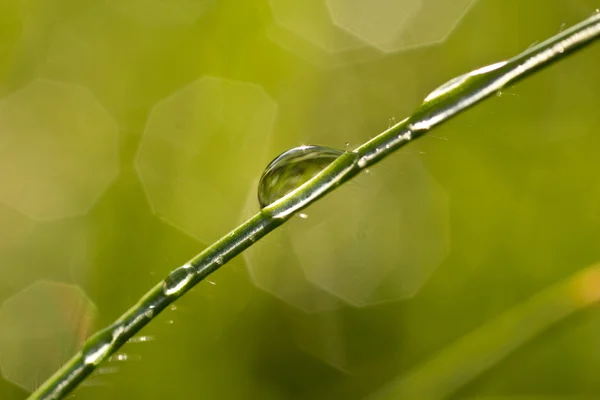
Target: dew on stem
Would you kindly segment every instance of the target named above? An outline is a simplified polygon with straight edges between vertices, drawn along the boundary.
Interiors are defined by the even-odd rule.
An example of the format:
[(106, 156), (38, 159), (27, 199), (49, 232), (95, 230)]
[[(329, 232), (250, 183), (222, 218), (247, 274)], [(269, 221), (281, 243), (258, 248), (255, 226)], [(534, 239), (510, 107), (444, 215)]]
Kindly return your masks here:
[(260, 179), (258, 187), (258, 200), (262, 209), (308, 181), (337, 158), (344, 153), (344, 151), (322, 146), (308, 145), (293, 148), (281, 154), (277, 157), (267, 166)]
[(163, 286), (163, 291), (166, 296), (169, 296), (178, 293), (193, 277), (195, 272), (192, 266), (188, 264), (183, 265), (183, 266), (173, 270), (165, 280)]
[(84, 364), (95, 366), (109, 356), (115, 341), (124, 329), (122, 325), (118, 325), (116, 328), (111, 326), (95, 334), (87, 341), (82, 350)]

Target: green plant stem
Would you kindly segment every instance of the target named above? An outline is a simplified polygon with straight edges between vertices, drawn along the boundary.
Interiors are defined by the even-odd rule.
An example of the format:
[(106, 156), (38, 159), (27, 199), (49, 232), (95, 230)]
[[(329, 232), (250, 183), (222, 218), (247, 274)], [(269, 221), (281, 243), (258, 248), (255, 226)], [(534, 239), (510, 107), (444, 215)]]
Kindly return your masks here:
[(560, 282), (535, 294), (530, 298), (460, 338), (454, 343), (446, 347), (432, 358), (402, 376), (391, 381), (378, 391), (369, 396), (369, 400), (410, 399), (444, 400), (508, 356), (517, 349), (554, 325), (577, 312), (597, 304), (600, 300), (600, 264), (595, 264), (572, 275)]
[(81, 382), (94, 371), (97, 366), (137, 333), (164, 309), (209, 275), (271, 231), (288, 220), (293, 215), (333, 189), (350, 179), (364, 169), (375, 164), (399, 148), (423, 135), (434, 127), (520, 79), (582, 47), (600, 37), (600, 14), (595, 15), (509, 60), (476, 70), (453, 79), (431, 93), (413, 115), (400, 122), (351, 152), (346, 152), (310, 180), (267, 207), (185, 264), (174, 270), (112, 324), (89, 338), (79, 352), (34, 392), (28, 399), (60, 399), (69, 393)]

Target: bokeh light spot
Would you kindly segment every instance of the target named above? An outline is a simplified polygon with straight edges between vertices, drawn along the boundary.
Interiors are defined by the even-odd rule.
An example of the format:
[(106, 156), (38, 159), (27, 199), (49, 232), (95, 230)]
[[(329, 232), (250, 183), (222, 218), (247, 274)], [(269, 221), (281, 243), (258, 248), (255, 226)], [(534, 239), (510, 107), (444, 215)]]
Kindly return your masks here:
[(455, 1), (437, 0), (379, 0), (367, 2), (356, 0), (326, 0), (332, 19), (335, 24), (385, 52), (393, 52), (409, 48), (443, 42), (476, 0), (459, 0)]
[[(303, 215), (294, 217), (290, 222), (247, 250), (244, 255), (255, 284), (266, 291), (307, 312), (319, 312), (337, 309), (339, 305), (332, 297), (357, 307), (361, 307), (411, 297), (420, 289), (432, 272), (446, 257), (450, 246), (448, 198), (445, 191), (431, 176), (416, 157), (397, 157), (382, 164), (377, 172), (359, 177), (307, 208)], [(257, 203), (254, 195), (247, 200), (245, 217), (252, 215), (252, 204)]]
[(0, 367), (4, 378), (28, 390), (32, 391), (73, 355), (83, 343), (90, 332), (96, 313), (96, 308), (82, 290), (76, 286), (45, 281), (39, 281), (5, 301), (0, 310)]
[(333, 24), (327, 12), (327, 8), (322, 0), (311, 0), (307, 1), (299, 0), (270, 0), (271, 7), (276, 21), (279, 25), (284, 27), (297, 35), (327, 51), (334, 52), (356, 49), (365, 45), (359, 40), (338, 28)]
[[(136, 166), (154, 212), (166, 221), (202, 241), (211, 242), (225, 233), (236, 224), (248, 190), (248, 184), (260, 174), (266, 163), (265, 154), (277, 112), (277, 105), (260, 86), (213, 77), (205, 77), (192, 83), (156, 105), (150, 115), (137, 155)], [(216, 213), (215, 210), (229, 210), (225, 213)]]
[(86, 213), (118, 173), (118, 151), (117, 128), (115, 122), (89, 91), (79, 86), (47, 80), (37, 80), (5, 98), (0, 107), (0, 177), (3, 183), (0, 189), (0, 200), (6, 204), (34, 219), (42, 220), (62, 218)]
[(339, 310), (332, 312), (326, 312), (310, 314), (303, 314), (299, 313), (287, 315), (288, 322), (291, 328), (292, 336), (294, 342), (298, 348), (315, 358), (345, 374), (350, 374), (351, 363), (347, 339), (348, 333), (344, 330), (348, 327), (344, 324), (343, 313)]
[(448, 201), (445, 191), (431, 176), (416, 157), (395, 157), (379, 166), (377, 170), (350, 182), (307, 209), (308, 217), (291, 238), (295, 255), (309, 280), (317, 286), (354, 306), (361, 307), (413, 296), (422, 286), (435, 268), (443, 261), (449, 250), (449, 220)]
[[(242, 254), (253, 282), (257, 287), (290, 305), (303, 311), (311, 313), (337, 309), (342, 305), (340, 301), (308, 281), (297, 259), (294, 255), (291, 235), (295, 232), (293, 226), (303, 222), (300, 217), (294, 217), (291, 221), (275, 230), (249, 248)], [(258, 212), (259, 208), (256, 196), (256, 190), (257, 182), (251, 190), (242, 213), (242, 221), (247, 219)]]
[[(19, 246), (31, 232), (35, 224), (33, 221), (22, 214), (16, 211), (12, 208), (2, 204), (0, 204), (0, 254), (9, 251), (14, 248)], [(0, 272), (2, 269), (0, 266)]]
[(396, 39), (420, 9), (422, 0), (377, 0), (366, 2), (358, 0), (327, 0), (327, 4), (334, 22), (339, 26), (351, 32), (363, 40), (385, 51), (394, 51)]
[(297, 55), (320, 67), (332, 67), (354, 62), (372, 60), (382, 55), (360, 39), (338, 27), (333, 23), (329, 14), (324, 0), (269, 0), (276, 24), (268, 30), (267, 34), (271, 40), (284, 49)]

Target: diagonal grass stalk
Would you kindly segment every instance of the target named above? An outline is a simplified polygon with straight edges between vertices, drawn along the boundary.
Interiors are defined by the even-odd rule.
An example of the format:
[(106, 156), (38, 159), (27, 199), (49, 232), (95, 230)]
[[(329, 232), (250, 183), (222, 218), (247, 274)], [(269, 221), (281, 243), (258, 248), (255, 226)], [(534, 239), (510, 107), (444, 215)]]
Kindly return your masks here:
[(296, 189), (264, 208), (260, 212), (219, 240), (182, 266), (174, 270), (112, 324), (89, 338), (79, 352), (34, 392), (28, 399), (60, 399), (72, 391), (106, 359), (137, 333), (164, 309), (209, 275), (271, 231), (287, 221), (290, 217), (324, 195), (350, 179), (366, 168), (373, 165), (408, 143), (420, 137), (436, 126), (517, 81), (585, 46), (600, 37), (600, 12), (591, 17), (508, 60), (478, 69), (453, 79), (432, 92), (411, 116), (396, 124), (353, 151), (344, 153), (319, 173)]
[(370, 396), (368, 400), (405, 399), (417, 399), (440, 400), (447, 398), (507, 357), (517, 349), (555, 324), (578, 312), (597, 304), (600, 300), (600, 264), (594, 264), (537, 293), (529, 299), (510, 309), (457, 340), (431, 359), (418, 366), (404, 375), (391, 381), (381, 389)]

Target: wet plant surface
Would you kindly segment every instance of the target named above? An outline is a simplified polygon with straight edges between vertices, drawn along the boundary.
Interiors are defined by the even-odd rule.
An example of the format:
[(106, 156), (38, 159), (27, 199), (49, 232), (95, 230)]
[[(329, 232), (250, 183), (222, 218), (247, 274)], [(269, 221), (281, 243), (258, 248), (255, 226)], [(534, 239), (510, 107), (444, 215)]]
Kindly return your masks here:
[[(208, 2), (201, 7), (179, 2), (166, 9), (158, 3), (60, 2), (52, 10), (39, 2), (0, 4), (0, 162), (3, 172), (0, 193), (0, 398), (22, 399), (71, 356), (92, 333), (108, 325), (165, 275), (170, 278), (156, 290), (171, 299), (205, 271), (229, 261), (217, 254), (192, 268), (185, 261), (261, 209), (256, 192), (271, 203), (344, 155), (356, 165), (377, 161), (376, 145), (368, 157), (351, 158), (353, 149), (413, 111), (434, 86), (468, 70), (477, 71), (450, 82), (428, 97), (420, 116), (435, 125), (428, 112), (448, 91), (498, 72), (504, 67), (476, 69), (511, 56), (595, 13), (592, 2), (521, 3), (465, 2), (456, 10), (410, 9), (398, 35), (382, 15), (391, 11), (377, 4), (359, 14), (376, 23), (367, 26), (340, 2), (324, 2), (320, 6), (274, 0), (239, 4)], [(285, 399), (292, 398), (594, 398), (600, 395), (597, 304), (598, 299), (597, 244), (600, 216), (597, 185), (597, 50), (594, 46), (510, 88), (389, 157), (292, 218), (167, 308), (161, 297), (147, 297), (138, 322), (157, 317), (109, 358), (104, 349), (119, 340), (113, 332), (100, 334), (87, 348), (87, 365), (106, 359), (74, 394), (81, 398), (249, 398)], [(425, 32), (416, 28), (437, 17), (438, 38), (419, 43)], [(276, 173), (258, 181), (270, 159), (291, 148), (270, 165)], [(412, 124), (406, 128), (413, 134), (430, 126)], [(257, 231), (247, 230), (248, 244), (258, 239)], [(305, 153), (299, 145), (321, 144)]]

